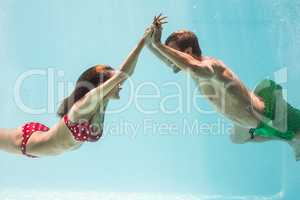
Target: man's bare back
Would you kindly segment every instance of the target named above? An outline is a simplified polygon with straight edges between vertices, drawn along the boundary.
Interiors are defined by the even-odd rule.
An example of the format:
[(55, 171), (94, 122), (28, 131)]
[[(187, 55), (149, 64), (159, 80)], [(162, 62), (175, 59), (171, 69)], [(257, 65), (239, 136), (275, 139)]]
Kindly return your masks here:
[(243, 84), (233, 72), (221, 61), (214, 58), (208, 57), (202, 57), (200, 61), (200, 65), (203, 66), (203, 65), (210, 66), (213, 72), (209, 77), (202, 77), (197, 74), (197, 72), (192, 72), (192, 77), (198, 86), (203, 95), (207, 98), (208, 101), (212, 103), (216, 110), (224, 115), (235, 123), (239, 125), (247, 128), (256, 127), (259, 122), (259, 116), (255, 113), (262, 113), (264, 108), (264, 104), (259, 98), (246, 88)]

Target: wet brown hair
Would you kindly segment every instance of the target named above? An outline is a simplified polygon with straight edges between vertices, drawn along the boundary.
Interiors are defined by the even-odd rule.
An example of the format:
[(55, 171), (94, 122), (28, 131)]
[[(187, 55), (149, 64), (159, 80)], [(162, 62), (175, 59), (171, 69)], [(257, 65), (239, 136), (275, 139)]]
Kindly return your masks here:
[(96, 65), (92, 67), (91, 67), (81, 74), (76, 83), (75, 89), (74, 90), (71, 94), (71, 95), (64, 99), (60, 106), (59, 107), (57, 114), (58, 116), (62, 117), (69, 112), (69, 111), (74, 104), (83, 97), (91, 90), (95, 88), (103, 83), (112, 77), (114, 70), (113, 68), (107, 65)]
[(194, 56), (201, 57), (202, 55), (202, 51), (199, 44), (197, 36), (193, 32), (186, 30), (181, 30), (174, 32), (166, 39), (165, 44), (167, 45), (171, 43), (171, 42), (175, 43), (179, 50), (183, 52), (189, 47), (193, 48), (192, 49), (192, 52)]

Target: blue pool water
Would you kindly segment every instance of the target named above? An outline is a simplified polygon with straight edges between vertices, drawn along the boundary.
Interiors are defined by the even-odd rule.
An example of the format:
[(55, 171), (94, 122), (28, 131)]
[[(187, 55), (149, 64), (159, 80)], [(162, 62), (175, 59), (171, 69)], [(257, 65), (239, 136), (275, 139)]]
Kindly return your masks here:
[[(300, 174), (300, 163), (295, 161), (293, 153), (288, 144), (277, 142), (255, 144), (233, 145), (229, 138), (230, 122), (214, 112), (212, 108), (196, 90), (195, 86), (185, 73), (174, 74), (150, 53), (148, 49), (144, 49), (141, 55), (134, 75), (131, 81), (126, 83), (121, 93), (121, 99), (110, 103), (106, 117), (104, 138), (99, 143), (85, 144), (79, 149), (56, 157), (47, 157), (35, 160), (0, 152), (0, 199), (8, 200), (23, 199), (77, 199), (81, 200), (106, 199), (273, 199), (295, 199), (299, 196)], [(0, 127), (6, 128), (17, 127), (28, 121), (38, 121), (50, 126), (58, 121), (55, 112), (61, 99), (69, 93), (80, 73), (94, 64), (108, 64), (117, 68), (142, 36), (145, 29), (151, 22), (153, 16), (161, 12), (169, 17), (169, 23), (164, 27), (163, 39), (173, 31), (180, 29), (189, 29), (197, 33), (204, 54), (222, 59), (251, 90), (263, 79), (267, 77), (277, 80), (283, 87), (289, 103), (300, 108), (299, 83), (300, 29), (299, 0), (254, 0), (250, 1), (238, 0), (163, 0), (144, 1), (134, 0), (108, 0), (68, 1), (54, 0), (34, 1), (0, 0), (0, 66), (1, 93), (0, 106), (1, 114)]]

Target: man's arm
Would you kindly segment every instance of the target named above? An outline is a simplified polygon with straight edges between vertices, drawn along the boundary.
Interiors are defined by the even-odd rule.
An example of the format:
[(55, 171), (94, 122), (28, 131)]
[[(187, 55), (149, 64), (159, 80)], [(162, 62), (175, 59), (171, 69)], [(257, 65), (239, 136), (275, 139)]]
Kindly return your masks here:
[(152, 43), (147, 46), (148, 48), (155, 56), (169, 67), (173, 69), (174, 72), (176, 72), (180, 71), (180, 68), (179, 68), (173, 63), (159, 52), (153, 45)]
[(162, 27), (159, 25), (163, 22), (158, 22), (161, 23), (157, 25), (153, 25), (154, 29), (154, 33), (151, 39), (152, 39), (152, 46), (155, 50), (155, 54), (164, 62), (169, 62), (174, 65), (181, 70), (192, 72), (192, 75), (196, 75), (197, 77), (201, 77), (206, 78), (211, 77), (214, 73), (212, 68), (209, 63), (202, 62), (190, 55), (169, 47), (168, 46), (161, 43), (161, 35)]
[(168, 46), (161, 43), (162, 27), (163, 23), (164, 24), (168, 22), (164, 21), (167, 17), (162, 16), (162, 13), (154, 18), (151, 28), (154, 29), (154, 33), (151, 37), (151, 42), (148, 46), (150, 50), (151, 51), (162, 61), (173, 68), (175, 72), (176, 72), (180, 70), (185, 70), (191, 72), (192, 72), (192, 76), (195, 75), (198, 77), (208, 77), (213, 75), (213, 70), (209, 63), (205, 64), (196, 59), (192, 56), (190, 55), (169, 47)]

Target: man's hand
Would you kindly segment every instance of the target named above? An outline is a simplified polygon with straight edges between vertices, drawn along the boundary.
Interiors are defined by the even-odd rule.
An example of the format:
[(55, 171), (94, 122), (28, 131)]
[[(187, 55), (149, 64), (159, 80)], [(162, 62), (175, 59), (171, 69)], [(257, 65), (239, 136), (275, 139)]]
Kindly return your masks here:
[(163, 14), (158, 14), (160, 15), (154, 17), (153, 21), (152, 26), (154, 29), (154, 36), (152, 38), (152, 42), (156, 43), (160, 43), (161, 42), (162, 28), (163, 30), (162, 25), (168, 22), (164, 20), (168, 17), (164, 16), (161, 15)]
[(162, 14), (158, 14), (160, 15), (154, 17), (153, 21), (150, 27), (148, 27), (145, 31), (143, 39), (144, 39), (146, 44), (148, 45), (152, 43), (159, 43), (161, 40), (162, 25), (168, 22), (164, 21), (167, 17), (166, 16), (162, 16)]
[(150, 38), (150, 43), (148, 40), (147, 46), (151, 52), (155, 55), (161, 60), (168, 66), (172, 68), (175, 73), (179, 72), (180, 70), (179, 68), (175, 66), (175, 64), (158, 50), (155, 46), (159, 44), (161, 44), (162, 26), (163, 24), (168, 23), (164, 20), (168, 17), (164, 16), (161, 15), (163, 14), (158, 14), (160, 15), (154, 17), (153, 21), (149, 29), (153, 29), (153, 32)]

